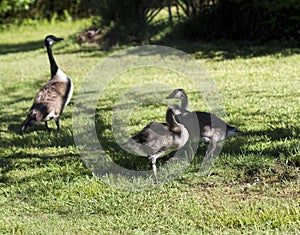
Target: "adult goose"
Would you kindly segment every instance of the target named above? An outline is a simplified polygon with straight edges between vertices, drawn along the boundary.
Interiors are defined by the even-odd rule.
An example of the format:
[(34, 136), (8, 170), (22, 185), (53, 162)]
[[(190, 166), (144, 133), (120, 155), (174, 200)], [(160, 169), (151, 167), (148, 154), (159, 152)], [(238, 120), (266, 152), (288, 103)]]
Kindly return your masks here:
[(59, 68), (53, 56), (52, 49), (52, 45), (64, 39), (60, 38), (51, 35), (47, 35), (44, 41), (47, 51), (50, 64), (50, 68), (51, 76), (50, 80), (39, 90), (29, 111), (27, 117), (22, 124), (22, 131), (25, 131), (35, 123), (38, 123), (45, 120), (45, 125), (48, 131), (50, 131), (47, 122), (52, 119), (54, 119), (57, 128), (57, 132), (60, 132), (59, 119), (63, 111), (65, 106), (70, 102), (73, 92), (73, 86), (72, 82), (68, 76)]
[(175, 112), (179, 110), (176, 110), (173, 106), (169, 106), (166, 112), (166, 123), (155, 122), (151, 122), (139, 132), (135, 135), (129, 139), (125, 145), (127, 146), (139, 155), (148, 157), (152, 164), (152, 168), (155, 180), (155, 183), (158, 183), (157, 174), (156, 160), (159, 158), (164, 156), (183, 147), (186, 143), (189, 137), (189, 134), (186, 128), (181, 124), (176, 121), (175, 116)]
[(219, 118), (215, 115), (211, 113), (196, 111), (191, 112), (187, 110), (188, 106), (188, 97), (183, 89), (174, 89), (171, 94), (166, 97), (168, 99), (181, 99), (181, 104), (180, 108), (181, 114), (176, 115), (176, 120), (180, 123), (184, 125), (188, 130), (191, 138), (198, 141), (201, 139), (210, 144), (206, 154), (209, 159), (213, 155), (218, 143), (223, 141), (229, 138), (235, 134), (240, 132), (237, 127), (230, 126), (229, 124)]

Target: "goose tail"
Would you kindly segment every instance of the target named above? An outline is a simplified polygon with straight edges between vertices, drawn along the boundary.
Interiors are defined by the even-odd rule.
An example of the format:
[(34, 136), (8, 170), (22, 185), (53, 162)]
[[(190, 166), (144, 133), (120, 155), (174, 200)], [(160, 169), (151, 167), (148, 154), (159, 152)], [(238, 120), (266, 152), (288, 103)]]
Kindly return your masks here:
[(236, 134), (237, 134), (244, 133), (237, 128), (238, 127), (234, 127), (228, 126), (227, 129), (227, 138), (229, 138)]
[(133, 138), (131, 138), (120, 146), (128, 152), (132, 154), (138, 155), (141, 156), (147, 156), (147, 147), (137, 141)]

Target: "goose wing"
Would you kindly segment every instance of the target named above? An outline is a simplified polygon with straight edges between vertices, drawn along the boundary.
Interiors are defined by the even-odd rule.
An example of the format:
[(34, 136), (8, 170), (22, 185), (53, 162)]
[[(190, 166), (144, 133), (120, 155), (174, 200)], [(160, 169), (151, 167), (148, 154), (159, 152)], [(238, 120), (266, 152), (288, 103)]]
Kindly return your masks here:
[(43, 115), (43, 119), (44, 118), (52, 112), (55, 115), (60, 115), (65, 105), (66, 99), (66, 92), (68, 89), (68, 83), (64, 82), (50, 81), (47, 83), (40, 89), (35, 98), (32, 106), (31, 109), (35, 109), (40, 111)]
[(153, 123), (150, 123), (145, 127), (138, 133), (132, 137), (132, 139), (135, 143), (135, 144), (137, 148), (138, 146), (139, 150), (138, 152), (142, 152), (146, 155), (150, 155), (166, 149), (168, 149), (172, 139), (173, 139), (171, 131), (169, 129), (167, 124), (165, 123), (151, 122)]

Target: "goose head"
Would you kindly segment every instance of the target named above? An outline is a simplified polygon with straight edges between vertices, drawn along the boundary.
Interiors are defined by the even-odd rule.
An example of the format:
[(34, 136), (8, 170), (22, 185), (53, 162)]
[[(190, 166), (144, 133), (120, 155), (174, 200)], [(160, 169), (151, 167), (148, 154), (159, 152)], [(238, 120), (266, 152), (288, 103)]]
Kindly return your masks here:
[(53, 35), (49, 35), (45, 37), (45, 45), (47, 45), (51, 46), (55, 43), (60, 41), (64, 39), (63, 38), (59, 38)]
[(33, 111), (35, 110), (31, 110), (28, 114), (27, 118), (23, 121), (21, 125), (22, 127), (22, 131), (25, 131), (32, 126), (33, 126), (36, 121), (36, 113)]
[(181, 100), (181, 104), (180, 111), (182, 112), (186, 112), (188, 109), (188, 98), (184, 90), (182, 89), (176, 89), (172, 91), (172, 93), (167, 96), (166, 99), (179, 99)]
[(168, 99), (181, 99), (186, 97), (186, 93), (185, 92), (183, 89), (174, 89), (171, 94), (170, 94), (165, 98)]
[(32, 119), (30, 120), (27, 119), (21, 124), (22, 128), (21, 126), (22, 131), (25, 131), (32, 126), (35, 122), (36, 121)]

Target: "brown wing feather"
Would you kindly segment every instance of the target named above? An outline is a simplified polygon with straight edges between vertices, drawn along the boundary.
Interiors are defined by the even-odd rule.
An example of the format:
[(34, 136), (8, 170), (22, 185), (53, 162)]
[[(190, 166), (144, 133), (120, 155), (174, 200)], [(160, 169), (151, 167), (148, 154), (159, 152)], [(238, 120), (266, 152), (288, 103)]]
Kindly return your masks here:
[(55, 115), (59, 115), (63, 112), (64, 105), (66, 98), (66, 93), (68, 88), (68, 84), (67, 82), (63, 82), (51, 81), (51, 80), (43, 86), (35, 97), (34, 102), (31, 108), (31, 109), (35, 109), (39, 110), (43, 113), (43, 117), (47, 116), (53, 109), (55, 114)]

